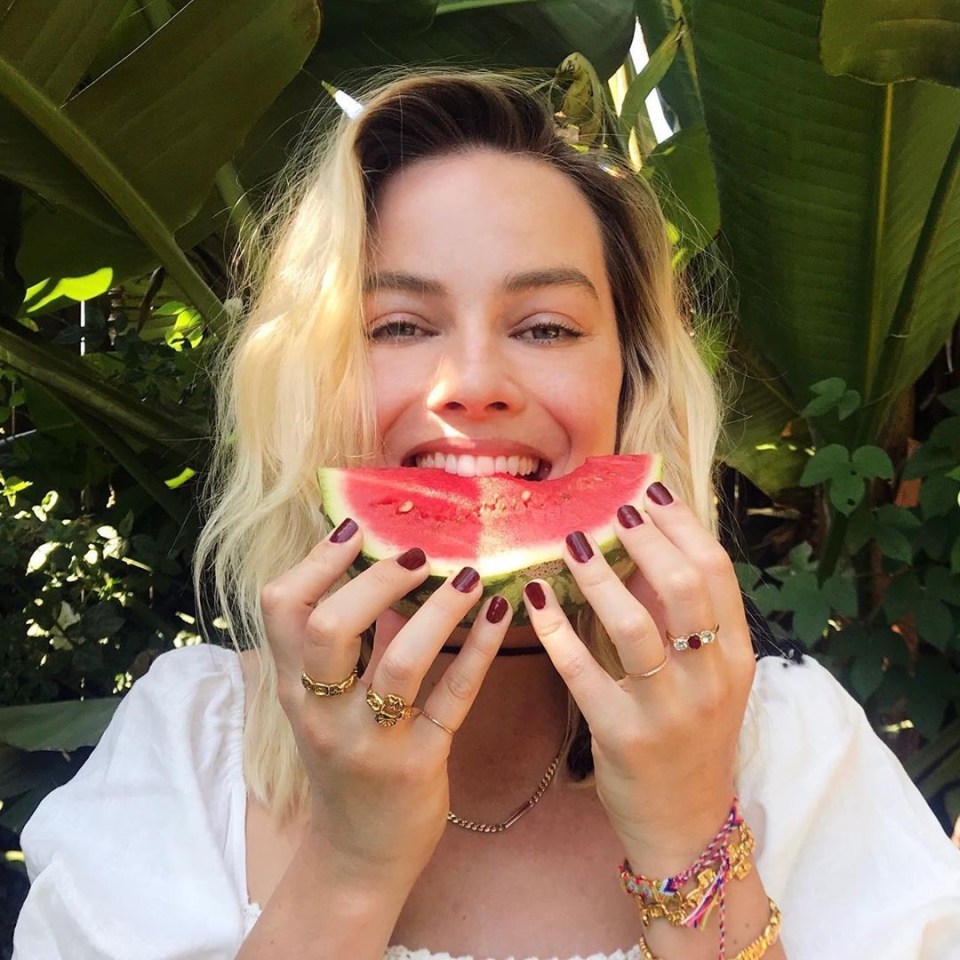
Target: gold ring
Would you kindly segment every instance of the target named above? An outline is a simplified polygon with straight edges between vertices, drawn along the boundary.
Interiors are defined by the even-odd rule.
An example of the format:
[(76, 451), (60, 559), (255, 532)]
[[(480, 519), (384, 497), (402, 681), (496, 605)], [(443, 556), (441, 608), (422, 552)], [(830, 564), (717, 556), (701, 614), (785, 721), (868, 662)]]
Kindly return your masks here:
[(337, 683), (325, 683), (313, 680), (304, 670), (301, 674), (301, 682), (305, 689), (319, 697), (339, 696), (350, 690), (357, 683), (358, 675), (356, 667), (348, 677)]
[(408, 707), (405, 701), (402, 697), (392, 694), (382, 696), (378, 694), (370, 686), (366, 695), (366, 702), (374, 712), (377, 723), (385, 727), (392, 727), (400, 720), (413, 716), (414, 712), (412, 708)]
[(419, 710), (418, 715), (421, 716), (450, 735), (451, 737), (455, 736), (455, 731), (450, 728), (434, 717), (423, 710)]
[(637, 674), (625, 673), (622, 679), (646, 679), (654, 676), (666, 667), (667, 663), (667, 657), (665, 653), (663, 660), (656, 666), (650, 670)]
[(711, 644), (717, 639), (719, 624), (715, 624), (712, 628), (678, 636), (674, 636), (667, 631), (666, 636), (667, 640), (673, 644), (675, 651), (697, 650), (706, 645)]

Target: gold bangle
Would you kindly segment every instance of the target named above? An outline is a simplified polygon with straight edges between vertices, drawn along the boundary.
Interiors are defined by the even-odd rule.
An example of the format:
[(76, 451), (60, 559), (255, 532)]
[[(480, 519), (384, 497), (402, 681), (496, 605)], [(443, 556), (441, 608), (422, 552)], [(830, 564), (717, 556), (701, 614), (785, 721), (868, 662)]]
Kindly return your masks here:
[(735, 956), (732, 960), (759, 960), (776, 941), (779, 937), (782, 915), (777, 905), (773, 900), (768, 898), (770, 913), (768, 922), (759, 938), (746, 947)]
[[(768, 898), (770, 913), (767, 925), (759, 937), (736, 955), (732, 960), (759, 960), (777, 940), (779, 936), (782, 915), (777, 905), (773, 900)], [(661, 960), (652, 953), (643, 936), (641, 935), (638, 944), (642, 960)]]

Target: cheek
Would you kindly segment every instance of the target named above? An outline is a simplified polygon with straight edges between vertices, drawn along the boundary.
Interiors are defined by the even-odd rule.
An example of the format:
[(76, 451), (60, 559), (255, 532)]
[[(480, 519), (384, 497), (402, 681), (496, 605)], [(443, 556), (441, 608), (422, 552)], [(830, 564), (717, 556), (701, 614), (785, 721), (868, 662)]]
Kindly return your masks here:
[(590, 447), (592, 453), (612, 453), (615, 444), (621, 380), (618, 363), (598, 364), (595, 370), (591, 364), (587, 370), (581, 365), (565, 376), (553, 378), (551, 383), (544, 382), (541, 394), (558, 420), (566, 424), (566, 429), (582, 444)]
[(381, 435), (385, 433), (409, 404), (405, 400), (405, 378), (395, 363), (392, 370), (388, 359), (375, 353), (370, 357), (373, 393), (377, 427)]

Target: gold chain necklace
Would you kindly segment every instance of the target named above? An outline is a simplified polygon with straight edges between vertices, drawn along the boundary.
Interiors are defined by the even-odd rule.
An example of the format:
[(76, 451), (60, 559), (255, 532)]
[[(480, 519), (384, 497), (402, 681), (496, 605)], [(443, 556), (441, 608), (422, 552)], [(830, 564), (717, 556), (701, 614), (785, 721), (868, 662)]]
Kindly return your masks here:
[(448, 812), (447, 821), (459, 827), (474, 832), (486, 834), (492, 834), (504, 832), (512, 826), (536, 805), (543, 796), (556, 774), (568, 742), (568, 732), (565, 731), (563, 740), (557, 753), (549, 765), (533, 795), (510, 816), (504, 821), (494, 824), (483, 823), (462, 818), (455, 814), (452, 810)]

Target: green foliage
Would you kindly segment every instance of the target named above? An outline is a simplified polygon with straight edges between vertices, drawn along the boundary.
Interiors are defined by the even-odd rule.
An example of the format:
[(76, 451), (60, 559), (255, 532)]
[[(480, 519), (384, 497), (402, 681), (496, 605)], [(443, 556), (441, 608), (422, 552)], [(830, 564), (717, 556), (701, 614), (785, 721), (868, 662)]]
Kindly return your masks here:
[[(875, 717), (892, 719), (899, 730), (905, 723), (930, 741), (940, 743), (938, 764), (929, 769), (922, 763), (924, 782), (931, 791), (944, 788), (943, 772), (960, 764), (960, 739), (940, 736), (944, 723), (960, 711), (960, 389), (940, 394), (941, 407), (947, 411), (900, 471), (901, 479), (922, 479), (916, 506), (903, 506), (890, 501), (895, 472), (888, 453), (870, 444), (851, 450), (839, 444), (828, 444), (812, 452), (800, 481), (832, 515), (832, 526), (842, 530), (842, 548), (838, 562), (828, 570), (823, 557), (814, 557), (811, 542), (800, 542), (788, 555), (787, 562), (761, 569), (749, 564), (738, 565), (741, 582), (764, 614), (779, 618), (841, 677)], [(815, 385), (807, 413), (814, 419), (842, 415), (848, 387), (841, 379)], [(948, 808), (954, 818), (960, 813), (960, 792), (951, 789)], [(850, 518), (841, 528), (838, 518)]]

